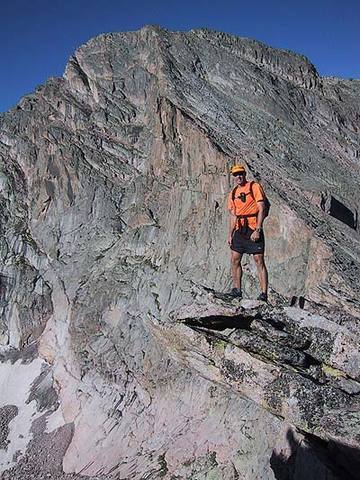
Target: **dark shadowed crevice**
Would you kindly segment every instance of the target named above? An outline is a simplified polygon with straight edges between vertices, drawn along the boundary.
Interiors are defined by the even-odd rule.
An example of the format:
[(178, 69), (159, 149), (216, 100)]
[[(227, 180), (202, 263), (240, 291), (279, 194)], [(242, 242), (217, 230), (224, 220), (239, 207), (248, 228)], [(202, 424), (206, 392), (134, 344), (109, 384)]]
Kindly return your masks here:
[(338, 199), (331, 195), (327, 199), (323, 197), (320, 204), (321, 208), (327, 213), (338, 220), (347, 225), (351, 228), (356, 230), (358, 225), (358, 217), (357, 210), (353, 211)]
[(190, 327), (201, 327), (219, 331), (222, 331), (226, 329), (244, 329), (249, 330), (254, 317), (246, 317), (242, 315), (229, 316), (217, 315), (213, 315), (195, 319), (189, 318), (181, 322)]
[(357, 225), (357, 221), (356, 216), (351, 210), (342, 203), (333, 197), (331, 197), (330, 210), (330, 215), (346, 224), (353, 229), (356, 229)]
[(302, 432), (305, 437), (305, 441), (299, 442), (295, 437), (293, 431), (289, 429), (287, 433), (287, 440), (290, 448), (290, 452), (277, 452), (274, 450), (270, 459), (270, 465), (276, 480), (317, 480), (319, 477), (331, 480), (357, 480), (360, 469), (360, 453), (359, 449), (345, 445), (339, 442), (323, 440), (313, 435)]

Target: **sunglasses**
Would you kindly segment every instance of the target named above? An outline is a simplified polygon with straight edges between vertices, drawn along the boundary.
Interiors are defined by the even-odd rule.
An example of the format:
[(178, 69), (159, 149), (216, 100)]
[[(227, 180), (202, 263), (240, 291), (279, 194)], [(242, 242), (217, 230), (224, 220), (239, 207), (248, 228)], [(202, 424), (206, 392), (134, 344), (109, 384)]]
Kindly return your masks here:
[(241, 176), (245, 176), (245, 172), (236, 172), (238, 173), (234, 173), (233, 176), (236, 177)]

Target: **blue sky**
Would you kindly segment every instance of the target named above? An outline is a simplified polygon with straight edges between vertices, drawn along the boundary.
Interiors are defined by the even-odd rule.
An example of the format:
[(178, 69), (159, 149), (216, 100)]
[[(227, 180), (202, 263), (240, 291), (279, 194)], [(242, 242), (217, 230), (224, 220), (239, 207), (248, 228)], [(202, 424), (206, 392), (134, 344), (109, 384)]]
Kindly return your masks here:
[(360, 0), (302, 0), (297, 1), (285, 0), (236, 0), (167, 0), (2, 0), (0, 8), (0, 49), (1, 57), (0, 94), (0, 111), (4, 111), (15, 105), (23, 95), (32, 91), (37, 85), (45, 82), (48, 77), (62, 75), (68, 58), (77, 47), (95, 35), (105, 32), (135, 30), (147, 24), (157, 24), (172, 30), (188, 30), (194, 28), (206, 27), (259, 40), (271, 46), (288, 49), (304, 54), (313, 62), (321, 75), (348, 78), (360, 78)]

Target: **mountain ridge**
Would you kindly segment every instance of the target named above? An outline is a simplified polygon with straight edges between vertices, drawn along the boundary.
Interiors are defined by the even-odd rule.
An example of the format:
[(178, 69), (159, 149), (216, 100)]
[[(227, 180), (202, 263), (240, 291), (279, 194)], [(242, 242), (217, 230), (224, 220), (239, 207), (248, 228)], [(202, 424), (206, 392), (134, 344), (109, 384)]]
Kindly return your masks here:
[[(5, 475), (53, 474), (65, 479), (77, 474), (93, 477), (172, 478), (280, 478), (284, 469), (301, 479), (310, 479), (308, 469), (334, 480), (345, 467), (348, 476), (354, 475), (358, 448), (359, 364), (356, 335), (359, 330), (359, 189), (360, 115), (356, 84), (345, 81), (345, 86), (322, 80), (307, 60), (278, 62), (262, 44), (249, 54), (265, 62), (258, 65), (234, 54), (232, 43), (243, 42), (219, 33), (175, 33), (148, 26), (138, 32), (102, 35), (79, 47), (68, 62), (63, 78), (53, 78), (0, 118), (1, 196), (0, 254), (1, 258), (1, 382), (24, 382), (24, 389), (18, 397), (8, 388), (0, 412), (7, 430), (0, 466)], [(261, 179), (273, 205), (265, 226), (271, 289), (269, 308), (246, 299), (240, 304), (217, 299), (216, 292), (229, 289), (226, 199), (231, 187), (228, 168), (240, 157), (247, 167), (251, 178)], [(244, 290), (247, 299), (256, 295), (255, 270), (246, 260)], [(50, 437), (56, 454), (48, 468), (43, 462)], [(15, 439), (21, 417), (24, 421), (23, 440)], [(332, 459), (334, 444), (344, 455)]]

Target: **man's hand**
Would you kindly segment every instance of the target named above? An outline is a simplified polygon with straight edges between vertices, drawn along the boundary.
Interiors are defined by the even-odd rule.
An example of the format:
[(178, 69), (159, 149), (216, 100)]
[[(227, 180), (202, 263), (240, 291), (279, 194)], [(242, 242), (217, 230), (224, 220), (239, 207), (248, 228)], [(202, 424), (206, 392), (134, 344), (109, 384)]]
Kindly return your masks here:
[(250, 237), (251, 241), (256, 242), (260, 239), (260, 232), (259, 230), (255, 230), (251, 235)]
[(232, 236), (231, 232), (228, 236), (228, 238), (227, 242), (229, 246), (231, 246), (233, 234)]

